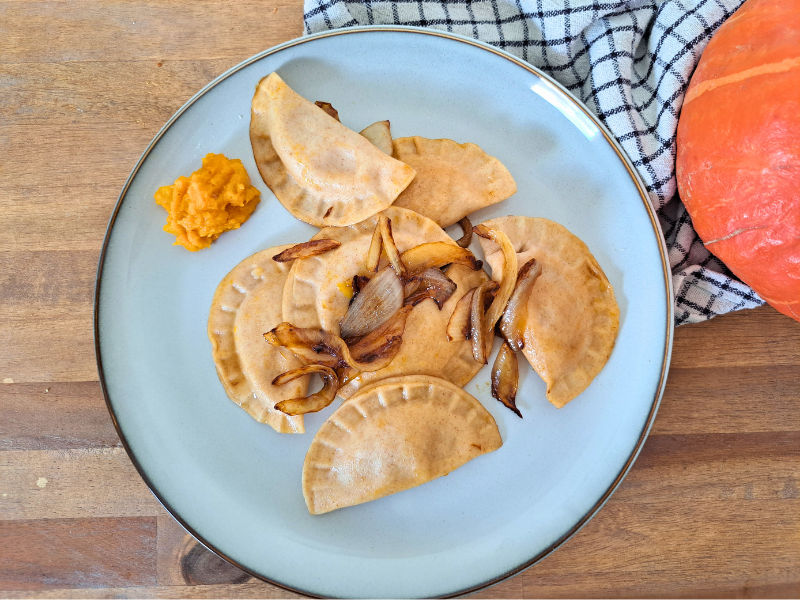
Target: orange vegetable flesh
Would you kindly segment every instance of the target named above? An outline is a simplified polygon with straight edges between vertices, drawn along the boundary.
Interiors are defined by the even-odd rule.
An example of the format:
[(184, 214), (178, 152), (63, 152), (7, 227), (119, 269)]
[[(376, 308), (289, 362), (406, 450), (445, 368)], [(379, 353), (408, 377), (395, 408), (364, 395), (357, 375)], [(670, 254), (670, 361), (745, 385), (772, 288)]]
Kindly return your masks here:
[(259, 190), (251, 185), (251, 181), (240, 159), (228, 159), (224, 155), (209, 153), (202, 161), (202, 167), (189, 177), (180, 176), (173, 185), (160, 187), (155, 194), (155, 201), (168, 211), (167, 222), (163, 230), (176, 236), (175, 245), (181, 245), (192, 252), (209, 247), (224, 231), (237, 228), (249, 218), (261, 198)]

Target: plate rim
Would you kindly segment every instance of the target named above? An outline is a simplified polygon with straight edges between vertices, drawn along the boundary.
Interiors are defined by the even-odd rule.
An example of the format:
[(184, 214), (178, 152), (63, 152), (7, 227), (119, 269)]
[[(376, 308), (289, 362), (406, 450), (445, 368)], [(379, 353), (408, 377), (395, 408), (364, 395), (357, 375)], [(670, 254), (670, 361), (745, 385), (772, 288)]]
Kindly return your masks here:
[(597, 127), (622, 162), (635, 185), (644, 204), (658, 242), (667, 296), (667, 317), (665, 343), (661, 374), (649, 413), (633, 451), (608, 489), (571, 529), (541, 552), (513, 568), (491, 579), (470, 587), (448, 593), (439, 597), (450, 598), (477, 592), (514, 576), (546, 558), (572, 537), (598, 513), (620, 485), (635, 462), (650, 432), (662, 398), (670, 365), (674, 331), (674, 292), (665, 238), (654, 209), (649, 200), (644, 182), (621, 145), (601, 121), (585, 105), (560, 83), (533, 65), (501, 49), (476, 39), (442, 30), (410, 26), (384, 25), (369, 25), (334, 29), (292, 39), (256, 54), (225, 71), (203, 87), (172, 115), (153, 138), (136, 163), (121, 190), (106, 229), (96, 271), (93, 301), (93, 329), (95, 353), (99, 379), (106, 406), (119, 439), (137, 472), (161, 506), (191, 535), (208, 550), (255, 578), (285, 590), (314, 598), (324, 597), (256, 573), (216, 548), (184, 521), (182, 517), (162, 498), (133, 453), (122, 431), (112, 406), (104, 374), (100, 344), (99, 315), (100, 290), (104, 265), (111, 233), (120, 209), (131, 184), (150, 153), (161, 138), (182, 114), (200, 98), (221, 82), (240, 70), (261, 59), (291, 47), (319, 39), (342, 35), (377, 32), (396, 32), (429, 35), (467, 44), (487, 51), (509, 61), (541, 78), (557, 88), (582, 113)]

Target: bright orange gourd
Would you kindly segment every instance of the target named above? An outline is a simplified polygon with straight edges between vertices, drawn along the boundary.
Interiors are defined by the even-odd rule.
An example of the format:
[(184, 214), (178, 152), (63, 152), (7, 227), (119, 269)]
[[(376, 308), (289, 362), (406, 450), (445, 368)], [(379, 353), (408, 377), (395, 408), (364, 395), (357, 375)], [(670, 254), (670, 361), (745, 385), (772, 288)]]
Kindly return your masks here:
[(800, 2), (796, 0), (749, 0), (721, 27), (709, 43), (692, 78), (685, 97), (677, 133), (677, 177), (679, 193), (705, 246), (775, 308), (800, 322)]

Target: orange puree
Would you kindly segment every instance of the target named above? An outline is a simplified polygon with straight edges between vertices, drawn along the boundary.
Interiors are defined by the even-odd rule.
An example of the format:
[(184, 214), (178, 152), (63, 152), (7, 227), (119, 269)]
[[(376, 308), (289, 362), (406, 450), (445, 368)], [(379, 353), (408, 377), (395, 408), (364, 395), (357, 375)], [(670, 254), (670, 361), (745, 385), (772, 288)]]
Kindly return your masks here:
[(237, 228), (248, 219), (260, 200), (260, 191), (251, 185), (251, 181), (240, 159), (228, 159), (224, 155), (209, 153), (202, 161), (202, 168), (194, 172), (189, 178), (180, 176), (173, 185), (160, 187), (155, 194), (155, 201), (168, 211), (167, 222), (163, 230), (176, 236), (175, 246), (179, 244), (191, 251), (197, 251), (207, 247), (225, 231)]

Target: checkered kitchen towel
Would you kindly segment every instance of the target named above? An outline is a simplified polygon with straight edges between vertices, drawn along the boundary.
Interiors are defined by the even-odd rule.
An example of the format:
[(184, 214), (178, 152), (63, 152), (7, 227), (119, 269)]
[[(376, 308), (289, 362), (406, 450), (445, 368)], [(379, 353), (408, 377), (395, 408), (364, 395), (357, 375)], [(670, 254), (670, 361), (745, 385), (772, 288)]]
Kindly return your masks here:
[(675, 141), (678, 117), (689, 78), (713, 32), (742, 4), (741, 0), (470, 0), (305, 0), (304, 17), (306, 34), (356, 25), (387, 24), (431, 27), (476, 38), (506, 50), (548, 73), (584, 102), (616, 136), (642, 176), (665, 233), (673, 277), (676, 325), (702, 321), (723, 313), (765, 304), (753, 290), (734, 278), (724, 265), (707, 251), (692, 227), (691, 220), (676, 192), (675, 163)]

